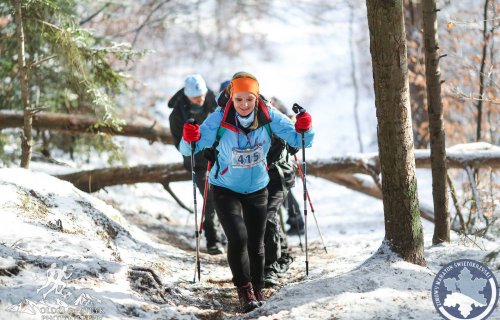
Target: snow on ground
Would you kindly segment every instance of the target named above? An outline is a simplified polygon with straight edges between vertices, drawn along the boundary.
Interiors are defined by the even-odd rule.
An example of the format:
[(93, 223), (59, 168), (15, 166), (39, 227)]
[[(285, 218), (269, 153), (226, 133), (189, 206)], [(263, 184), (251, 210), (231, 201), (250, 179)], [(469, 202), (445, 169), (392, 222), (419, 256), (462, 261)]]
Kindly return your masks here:
[[(42, 319), (42, 315), (92, 315), (110, 319), (118, 319), (138, 317), (149, 319), (219, 319), (228, 318), (295, 319), (440, 319), (431, 301), (430, 290), (433, 278), (442, 265), (459, 258), (468, 258), (481, 261), (488, 252), (499, 247), (497, 243), (476, 239), (484, 251), (454, 234), (451, 244), (431, 246), (433, 225), (423, 220), (425, 235), (425, 253), (428, 267), (421, 267), (406, 263), (390, 252), (382, 243), (384, 232), (382, 202), (312, 176), (308, 184), (318, 222), (328, 253), (324, 252), (313, 216), (309, 211), (309, 276), (305, 277), (305, 254), (300, 251), (299, 237), (290, 237), (290, 247), (295, 260), (277, 288), (267, 289), (268, 302), (262, 307), (246, 315), (239, 314), (237, 299), (225, 257), (207, 255), (201, 242), (202, 283), (193, 283), (195, 243), (193, 235), (194, 216), (178, 206), (159, 184), (143, 184), (118, 186), (90, 195), (75, 189), (72, 185), (42, 173), (18, 169), (0, 169), (0, 206), (3, 220), (0, 226), (0, 319)], [(175, 192), (188, 204), (191, 187), (189, 181), (172, 184)], [(60, 286), (47, 282), (51, 268), (58, 276)], [(499, 279), (498, 260), (491, 266)], [(497, 309), (490, 319), (500, 319), (500, 313)], [(300, 197), (299, 186), (293, 191)]]
[[(103, 308), (106, 318), (120, 318), (145, 304), (139, 300), (130, 288), (129, 279), (130, 267), (151, 267), (151, 263), (157, 263), (166, 276), (173, 273), (187, 277), (186, 266), (186, 257), (183, 251), (164, 244), (160, 245), (154, 241), (144, 232), (127, 222), (120, 212), (96, 198), (78, 190), (70, 184), (42, 173), (33, 173), (20, 169), (2, 169), (0, 187), (2, 215), (0, 256), (15, 260), (16, 268), (11, 268), (10, 277), (2, 277), (0, 318), (25, 317), (29, 314), (21, 312), (9, 312), (8, 306), (23, 304), (26, 301), (31, 301), (38, 306), (38, 311), (43, 310), (43, 304), (57, 306), (66, 303), (70, 305), (84, 292), (99, 300), (98, 308)], [(61, 289), (56, 287), (55, 292), (45, 297), (41, 293), (50, 293), (51, 285), (37, 293), (48, 278), (44, 275), (52, 265), (57, 269), (67, 268), (66, 274), (72, 274), (68, 281), (60, 280), (68, 286), (66, 292), (69, 296), (54, 294)], [(176, 269), (163, 265), (164, 256), (176, 261)], [(39, 311), (34, 317), (41, 316)]]

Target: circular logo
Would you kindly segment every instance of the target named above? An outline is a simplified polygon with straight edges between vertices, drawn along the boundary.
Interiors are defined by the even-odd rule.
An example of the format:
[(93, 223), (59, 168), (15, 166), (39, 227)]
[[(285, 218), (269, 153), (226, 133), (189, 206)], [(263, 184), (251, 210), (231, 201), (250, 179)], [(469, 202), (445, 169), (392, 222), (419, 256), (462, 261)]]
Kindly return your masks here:
[(478, 320), (485, 319), (492, 313), (496, 306), (498, 299), (498, 283), (492, 271), (483, 264), (477, 261), (468, 259), (459, 259), (451, 262), (445, 265), (435, 276), (432, 286), (432, 298), (434, 305), (437, 310), (445, 319), (452, 320), (471, 319)]

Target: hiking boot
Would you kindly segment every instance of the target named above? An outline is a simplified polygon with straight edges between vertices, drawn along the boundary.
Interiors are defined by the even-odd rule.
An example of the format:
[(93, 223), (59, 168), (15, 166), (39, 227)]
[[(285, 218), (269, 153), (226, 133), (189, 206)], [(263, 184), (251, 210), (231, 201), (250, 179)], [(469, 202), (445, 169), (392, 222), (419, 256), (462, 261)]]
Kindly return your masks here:
[(286, 254), (282, 254), (282, 256), (277, 261), (279, 266), (277, 272), (280, 273), (284, 273), (288, 271), (290, 265), (294, 260), (292, 256), (291, 257), (288, 253)]
[(224, 253), (224, 249), (220, 243), (216, 243), (212, 245), (207, 245), (207, 250), (208, 254), (213, 255), (225, 254)]
[(249, 281), (248, 283), (242, 286), (238, 287), (237, 288), (238, 295), (241, 308), (244, 313), (246, 313), (260, 306), (254, 294), (253, 287), (252, 289), (252, 285)]
[(267, 272), (266, 273), (264, 277), (264, 284), (266, 288), (269, 288), (275, 286), (279, 284), (277, 272), (275, 270), (271, 270)]

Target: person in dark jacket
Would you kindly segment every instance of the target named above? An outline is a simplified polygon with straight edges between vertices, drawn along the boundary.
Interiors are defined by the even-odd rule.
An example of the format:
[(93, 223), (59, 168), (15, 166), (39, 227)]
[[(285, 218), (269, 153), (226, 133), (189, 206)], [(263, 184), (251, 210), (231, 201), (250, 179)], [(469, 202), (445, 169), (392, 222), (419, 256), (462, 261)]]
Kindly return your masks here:
[[(204, 80), (200, 74), (191, 74), (186, 77), (185, 82), (185, 86), (176, 93), (168, 102), (168, 106), (173, 109), (169, 118), (170, 124), (170, 128), (176, 148), (179, 149), (179, 144), (182, 138), (184, 123), (191, 118), (195, 119), (198, 123), (202, 123), (207, 117), (217, 106), (215, 99), (214, 93), (208, 89)], [(221, 240), (217, 231), (218, 223), (212, 193), (210, 189), (207, 195), (203, 228), (206, 240), (207, 250), (209, 254), (215, 255), (224, 253), (224, 249), (221, 244)], [(204, 194), (207, 167), (208, 161), (204, 157), (202, 152), (195, 155), (195, 174), (196, 184), (201, 194)], [(186, 170), (191, 171), (191, 164), (189, 156), (184, 156), (184, 166)]]

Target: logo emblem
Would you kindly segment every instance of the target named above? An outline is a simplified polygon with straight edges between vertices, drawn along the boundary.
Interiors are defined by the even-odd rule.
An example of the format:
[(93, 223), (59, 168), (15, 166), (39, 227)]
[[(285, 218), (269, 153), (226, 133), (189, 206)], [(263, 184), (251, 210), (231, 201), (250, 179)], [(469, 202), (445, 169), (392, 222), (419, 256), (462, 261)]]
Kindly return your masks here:
[(485, 319), (492, 313), (496, 306), (498, 299), (498, 284), (494, 275), (490, 269), (483, 264), (477, 261), (468, 259), (459, 259), (451, 262), (447, 264), (437, 273), (432, 286), (432, 299), (435, 307), (440, 314), (447, 320), (464, 319), (473, 319), (478, 320)]
[(53, 291), (56, 294), (64, 296), (65, 298), (72, 294), (70, 292), (66, 293), (61, 292), (66, 288), (66, 283), (61, 279), (69, 279), (72, 274), (71, 272), (68, 276), (66, 273), (67, 267), (65, 266), (61, 269), (56, 268), (56, 263), (52, 263), (51, 267), (47, 271), (47, 279), (45, 284), (41, 287), (37, 289), (37, 293), (52, 285), (52, 286), (47, 292), (43, 294), (43, 298), (46, 299), (47, 295)]
[(99, 320), (103, 318), (104, 308), (98, 305), (103, 301), (85, 292), (87, 290), (81, 290), (70, 292), (65, 281), (70, 279), (72, 273), (67, 274), (67, 267), (57, 268), (57, 263), (52, 263), (50, 268), (46, 272), (46, 283), (35, 291), (44, 298), (39, 301), (35, 301), (25, 298), (17, 304), (11, 305), (6, 311), (17, 313), (25, 313), (34, 316), (39, 315), (43, 319), (65, 319), (82, 318), (90, 320)]

